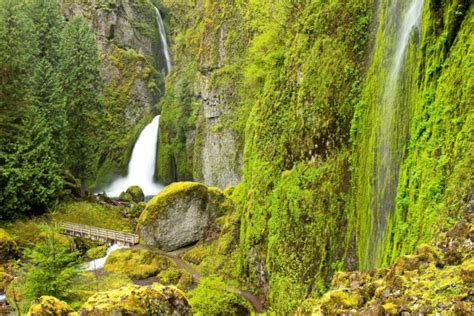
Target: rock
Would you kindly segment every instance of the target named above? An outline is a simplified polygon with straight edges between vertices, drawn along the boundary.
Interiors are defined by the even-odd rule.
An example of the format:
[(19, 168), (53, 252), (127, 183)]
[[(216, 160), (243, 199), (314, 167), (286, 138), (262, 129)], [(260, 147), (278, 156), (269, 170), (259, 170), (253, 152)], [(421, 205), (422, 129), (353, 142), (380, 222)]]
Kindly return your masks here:
[(328, 292), (324, 295), (321, 301), (321, 309), (323, 313), (330, 314), (334, 314), (338, 313), (341, 308), (345, 309), (352, 308), (356, 308), (361, 306), (364, 302), (363, 298), (356, 292), (352, 292), (350, 293), (344, 290), (336, 290)]
[(131, 202), (140, 203), (138, 202), (143, 202), (145, 197), (144, 194), (143, 190), (138, 186), (129, 186), (131, 187), (127, 188), (126, 193), (128, 193), (131, 197), (132, 198)]
[(120, 288), (120, 289), (97, 293), (89, 298), (86, 303), (81, 307), (81, 316), (105, 315), (191, 315), (191, 308), (185, 294), (174, 286), (163, 286), (157, 283), (150, 286), (143, 286), (131, 285)]
[(73, 310), (67, 303), (60, 300), (54, 297), (50, 296), (41, 296), (38, 300), (32, 303), (29, 310), (28, 315), (33, 316), (43, 316), (48, 315), (63, 316), (67, 316), (68, 314), (73, 312)]
[(468, 285), (471, 284), (474, 286), (474, 258), (471, 258), (471, 259), (464, 262), (461, 266), (461, 277), (464, 283)]
[(147, 245), (157, 246), (166, 251), (172, 251), (196, 242), (203, 238), (215, 219), (233, 207), (232, 202), (226, 198), (224, 194), (219, 190), (215, 188), (210, 188), (200, 183), (188, 182), (179, 182), (170, 185), (148, 202), (147, 206), (139, 218), (138, 231), (142, 242)]
[(133, 199), (132, 195), (127, 192), (121, 192), (118, 199), (119, 199), (119, 201), (125, 202), (129, 202), (129, 203), (133, 201)]
[(18, 254), (18, 248), (16, 243), (13, 239), (5, 230), (1, 229), (0, 230), (0, 262), (4, 262), (11, 259), (15, 258)]
[(86, 252), (86, 257), (90, 260), (94, 260), (100, 258), (105, 257), (107, 249), (107, 247), (106, 245), (102, 245), (100, 246), (88, 249)]
[(107, 258), (104, 269), (108, 272), (115, 272), (122, 273), (133, 279), (144, 279), (155, 275), (160, 272), (171, 268), (175, 268), (176, 264), (172, 260), (152, 251), (144, 249), (136, 248), (130, 249), (126, 248), (113, 251)]

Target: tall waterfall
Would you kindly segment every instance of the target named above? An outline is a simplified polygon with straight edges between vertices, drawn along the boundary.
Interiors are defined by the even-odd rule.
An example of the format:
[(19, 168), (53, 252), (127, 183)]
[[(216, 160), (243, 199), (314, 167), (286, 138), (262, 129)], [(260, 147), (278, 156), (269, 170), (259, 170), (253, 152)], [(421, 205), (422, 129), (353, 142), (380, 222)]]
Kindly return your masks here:
[(130, 185), (139, 185), (147, 196), (156, 194), (163, 189), (163, 185), (154, 182), (155, 167), (157, 148), (157, 139), (159, 123), (159, 114), (153, 120), (141, 133), (134, 146), (128, 168), (128, 173), (127, 177), (118, 179), (111, 184), (106, 190), (107, 194), (112, 197), (118, 197), (121, 192), (126, 190)]
[(164, 25), (159, 9), (156, 7), (154, 7), (155, 10), (158, 29), (160, 36), (161, 41), (163, 50), (163, 52), (165, 59), (166, 68), (162, 69), (162, 71), (163, 75), (167, 75), (171, 70), (171, 59), (168, 46)]
[[(401, 88), (405, 79), (403, 69), (407, 51), (410, 41), (410, 35), (415, 28), (419, 28), (420, 19), (422, 14), (423, 0), (411, 0), (404, 14), (392, 16), (398, 20), (394, 22), (399, 33), (395, 35), (395, 43), (389, 43), (393, 45), (394, 51), (390, 56), (390, 69), (385, 79), (379, 112), (380, 116), (374, 173), (373, 196), (372, 200), (373, 220), (366, 258), (368, 266), (373, 267), (377, 264), (379, 250), (381, 245), (390, 215), (394, 210), (404, 141), (405, 114), (408, 110), (407, 97), (401, 94), (408, 94), (408, 91), (402, 92)], [(395, 5), (400, 5), (400, 0)]]

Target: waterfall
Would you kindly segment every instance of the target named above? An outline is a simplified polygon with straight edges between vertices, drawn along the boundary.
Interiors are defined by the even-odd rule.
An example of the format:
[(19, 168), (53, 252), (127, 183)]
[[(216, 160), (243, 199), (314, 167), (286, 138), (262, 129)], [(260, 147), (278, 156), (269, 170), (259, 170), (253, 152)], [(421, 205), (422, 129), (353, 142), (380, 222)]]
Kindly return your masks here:
[(159, 9), (156, 7), (154, 7), (155, 10), (158, 29), (160, 36), (161, 41), (166, 64), (166, 68), (162, 69), (162, 73), (164, 76), (168, 74), (171, 70), (171, 59), (168, 46), (164, 25)]
[[(395, 23), (399, 33), (395, 35), (394, 52), (390, 56), (390, 68), (384, 83), (379, 112), (380, 116), (375, 162), (372, 206), (373, 222), (366, 255), (367, 266), (372, 267), (377, 265), (379, 249), (382, 243), (389, 217), (394, 209), (398, 183), (399, 171), (402, 159), (402, 153), (404, 142), (404, 116), (408, 109), (406, 95), (401, 97), (401, 87), (404, 81), (403, 74), (403, 68), (406, 58), (406, 54), (410, 41), (410, 35), (414, 28), (418, 28), (422, 14), (423, 0), (411, 0), (406, 12), (402, 15), (393, 15), (393, 18), (398, 19)], [(408, 95), (407, 91), (403, 92)]]
[(127, 177), (118, 179), (115, 181), (105, 190), (108, 196), (117, 197), (131, 185), (137, 185), (141, 187), (145, 195), (148, 196), (155, 195), (163, 189), (163, 185), (154, 182), (155, 167), (157, 147), (157, 139), (159, 123), (159, 115), (154, 118), (152, 122), (146, 126), (139, 136), (134, 146), (128, 168), (128, 173)]
[(88, 271), (88, 272), (102, 269), (105, 265), (106, 260), (110, 254), (114, 251), (118, 249), (125, 248), (125, 246), (117, 245), (119, 244), (115, 244), (108, 248), (106, 252), (106, 256), (102, 257), (103, 258), (96, 259), (86, 263), (84, 271)]

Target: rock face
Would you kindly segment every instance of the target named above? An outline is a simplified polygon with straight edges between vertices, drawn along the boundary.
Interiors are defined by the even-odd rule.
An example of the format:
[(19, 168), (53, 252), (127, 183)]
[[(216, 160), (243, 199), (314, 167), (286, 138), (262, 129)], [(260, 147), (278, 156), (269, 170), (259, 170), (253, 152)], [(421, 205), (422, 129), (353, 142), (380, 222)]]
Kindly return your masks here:
[(162, 66), (163, 61), (161, 45), (156, 25), (156, 18), (154, 8), (150, 1), (144, 0), (134, 0), (102, 1), (95, 0), (91, 1), (63, 1), (63, 10), (65, 18), (69, 20), (78, 15), (84, 16), (89, 22), (90, 28), (95, 35), (101, 60), (101, 73), (103, 80), (103, 89), (104, 101), (111, 114), (110, 137), (110, 149), (101, 155), (106, 157), (101, 164), (98, 177), (98, 184), (106, 182), (113, 172), (125, 172), (128, 161), (128, 155), (138, 131), (137, 125), (145, 124), (146, 119), (156, 112), (155, 105), (159, 97), (163, 94), (164, 80), (159, 70)]
[(171, 251), (185, 246), (198, 241), (203, 238), (215, 219), (232, 207), (231, 203), (219, 189), (211, 188), (199, 183), (189, 182), (178, 182), (167, 187), (150, 201), (139, 218), (138, 229), (142, 242), (147, 245), (157, 246), (166, 251)]
[(166, 287), (154, 282), (152, 286), (146, 287), (142, 287), (135, 285), (128, 286), (115, 290), (97, 293), (88, 299), (81, 309), (81, 315), (85, 316), (92, 315), (191, 315), (191, 308), (185, 295), (182, 291), (173, 286)]
[(67, 303), (60, 300), (54, 297), (50, 296), (42, 296), (35, 302), (31, 306), (27, 315), (34, 316), (54, 315), (61, 316), (65, 316), (74, 311)]

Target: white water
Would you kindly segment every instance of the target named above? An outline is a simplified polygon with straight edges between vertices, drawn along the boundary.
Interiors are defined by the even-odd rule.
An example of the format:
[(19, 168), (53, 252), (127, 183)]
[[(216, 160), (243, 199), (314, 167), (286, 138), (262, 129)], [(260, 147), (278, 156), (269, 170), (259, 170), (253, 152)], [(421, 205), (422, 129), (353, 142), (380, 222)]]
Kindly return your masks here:
[(146, 197), (147, 196), (155, 195), (162, 190), (164, 186), (161, 184), (154, 182), (155, 165), (157, 148), (157, 142), (159, 122), (159, 115), (157, 115), (150, 124), (146, 126), (139, 136), (134, 146), (128, 168), (128, 173), (127, 177), (118, 179), (115, 181), (105, 190), (108, 196), (113, 197), (117, 197), (131, 185), (137, 185), (141, 187)]
[(166, 63), (166, 69), (162, 70), (163, 75), (167, 75), (171, 70), (171, 59), (168, 46), (164, 24), (159, 10), (156, 6), (155, 9), (156, 17), (158, 29), (160, 36), (161, 41), (164, 55)]
[(4, 294), (0, 294), (0, 303), (2, 303), (6, 302), (6, 295)]
[(84, 271), (94, 271), (102, 269), (105, 265), (106, 260), (111, 253), (116, 250), (123, 248), (125, 248), (125, 246), (115, 244), (108, 248), (106, 252), (106, 256), (98, 259), (96, 259), (85, 264), (85, 268)]

